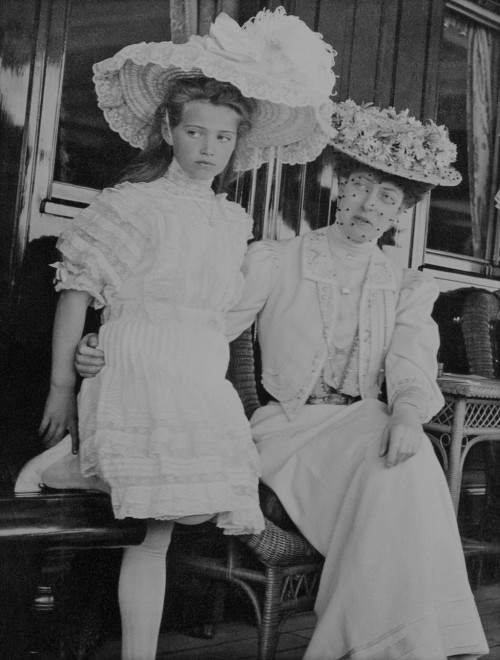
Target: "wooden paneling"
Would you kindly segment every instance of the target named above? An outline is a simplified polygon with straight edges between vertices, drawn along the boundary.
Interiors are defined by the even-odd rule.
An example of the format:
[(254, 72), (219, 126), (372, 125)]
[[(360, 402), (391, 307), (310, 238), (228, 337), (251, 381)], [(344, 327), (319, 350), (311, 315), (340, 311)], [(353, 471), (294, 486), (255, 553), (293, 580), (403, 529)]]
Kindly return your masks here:
[(343, 0), (332, 0), (320, 3), (317, 30), (322, 33), (325, 41), (332, 45), (337, 53), (335, 68), (335, 72), (338, 77), (336, 84), (336, 100), (343, 100), (349, 96), (349, 77), (352, 49), (353, 29), (356, 3)]
[(401, 0), (401, 18), (399, 27), (397, 65), (394, 82), (394, 105), (398, 108), (409, 108), (411, 113), (419, 115), (421, 110), (427, 55), (426, 51), (429, 14), (431, 0), (422, 0), (417, 3), (412, 0)]
[(412, 113), (419, 117), (433, 117), (435, 112), (435, 102), (437, 79), (436, 62), (438, 58), (444, 0), (338, 0), (332, 0), (320, 4), (317, 29), (338, 53), (335, 70), (339, 78), (337, 82), (337, 97), (341, 100), (349, 97), (358, 102), (373, 102), (379, 105), (393, 105), (398, 109), (409, 108)]
[(373, 100), (376, 105), (384, 106), (391, 105), (393, 101), (393, 77), (397, 59), (397, 36), (399, 20), (399, 0), (382, 0), (380, 7), (381, 22), (380, 20), (379, 43), (378, 62), (375, 87)]
[(25, 120), (33, 81), (33, 55), (38, 17), (38, 3), (31, 0), (3, 0), (0, 4), (0, 195), (2, 202), (0, 209), (0, 339), (8, 324), (12, 276), (11, 262), (16, 250), (16, 232), (19, 202), (24, 192), (25, 157), (24, 145), (26, 138)]

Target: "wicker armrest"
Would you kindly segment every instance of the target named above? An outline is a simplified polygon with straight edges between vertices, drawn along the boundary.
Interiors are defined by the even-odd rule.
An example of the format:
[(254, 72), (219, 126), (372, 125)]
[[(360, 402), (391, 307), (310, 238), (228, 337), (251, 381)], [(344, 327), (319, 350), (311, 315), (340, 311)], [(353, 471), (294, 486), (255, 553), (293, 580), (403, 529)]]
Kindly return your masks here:
[(470, 375), (454, 375), (450, 374), (436, 379), (443, 394), (448, 394), (467, 397), (472, 397), (490, 399), (500, 399), (500, 380)]
[(286, 531), (280, 528), (269, 520), (265, 518), (265, 528), (260, 534), (246, 535), (242, 535), (238, 537), (255, 553), (259, 560), (271, 566), (286, 566), (295, 565), (298, 563), (308, 563), (321, 560), (321, 556), (313, 546), (298, 532)]

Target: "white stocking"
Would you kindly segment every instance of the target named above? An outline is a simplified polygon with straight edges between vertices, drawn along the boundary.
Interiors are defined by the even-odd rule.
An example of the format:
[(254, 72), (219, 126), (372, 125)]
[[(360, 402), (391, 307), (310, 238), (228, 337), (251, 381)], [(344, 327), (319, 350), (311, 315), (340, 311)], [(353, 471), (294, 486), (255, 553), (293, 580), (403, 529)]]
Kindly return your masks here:
[(122, 660), (154, 660), (156, 652), (165, 596), (166, 574), (166, 554), (170, 543), (174, 522), (170, 521), (149, 520), (146, 537), (141, 545), (125, 548), (119, 580), (119, 600), (122, 628)]

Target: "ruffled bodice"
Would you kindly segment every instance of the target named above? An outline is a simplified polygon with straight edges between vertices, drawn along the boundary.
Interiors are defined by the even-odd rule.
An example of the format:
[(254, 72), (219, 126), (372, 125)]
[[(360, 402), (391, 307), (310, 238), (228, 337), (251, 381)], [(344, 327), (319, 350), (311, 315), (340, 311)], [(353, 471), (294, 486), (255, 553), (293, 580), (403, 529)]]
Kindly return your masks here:
[(104, 190), (75, 221), (72, 227), (61, 235), (58, 246), (64, 258), (57, 289), (77, 289), (90, 291), (95, 308), (106, 307), (103, 317), (105, 321), (123, 314), (135, 314), (141, 306), (147, 314), (206, 323), (223, 331), (225, 311), (238, 300), (243, 284), (240, 268), (251, 232), (252, 221), (239, 205), (229, 202), (224, 195), (215, 195), (208, 181), (195, 181), (188, 178), (174, 160), (164, 177), (149, 183), (124, 183), (114, 188)]

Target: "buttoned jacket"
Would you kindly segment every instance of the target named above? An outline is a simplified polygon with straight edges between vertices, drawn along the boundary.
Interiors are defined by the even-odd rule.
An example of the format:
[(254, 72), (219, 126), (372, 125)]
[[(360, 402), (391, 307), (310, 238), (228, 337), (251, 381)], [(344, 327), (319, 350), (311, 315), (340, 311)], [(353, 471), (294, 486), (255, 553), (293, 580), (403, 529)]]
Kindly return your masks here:
[[(266, 390), (281, 403), (289, 418), (294, 418), (305, 403), (327, 359), (329, 342), (335, 330), (336, 310), (340, 293), (335, 264), (328, 242), (327, 229), (320, 229), (290, 240), (280, 241), (261, 241), (250, 246), (245, 262), (245, 286), (241, 300), (228, 316), (228, 335), (230, 339), (236, 336), (256, 318), (262, 362), (262, 383)], [(433, 279), (417, 271), (400, 269), (375, 246), (371, 256), (362, 288), (359, 306), (359, 386), (361, 398), (377, 398), (385, 378), (389, 405), (410, 385), (420, 387), (423, 394), (424, 409), (420, 411), (423, 419), (428, 418), (442, 407), (442, 398), (436, 383), (437, 364), (436, 357), (439, 341), (437, 327), (431, 317), (432, 306), (439, 291)]]

